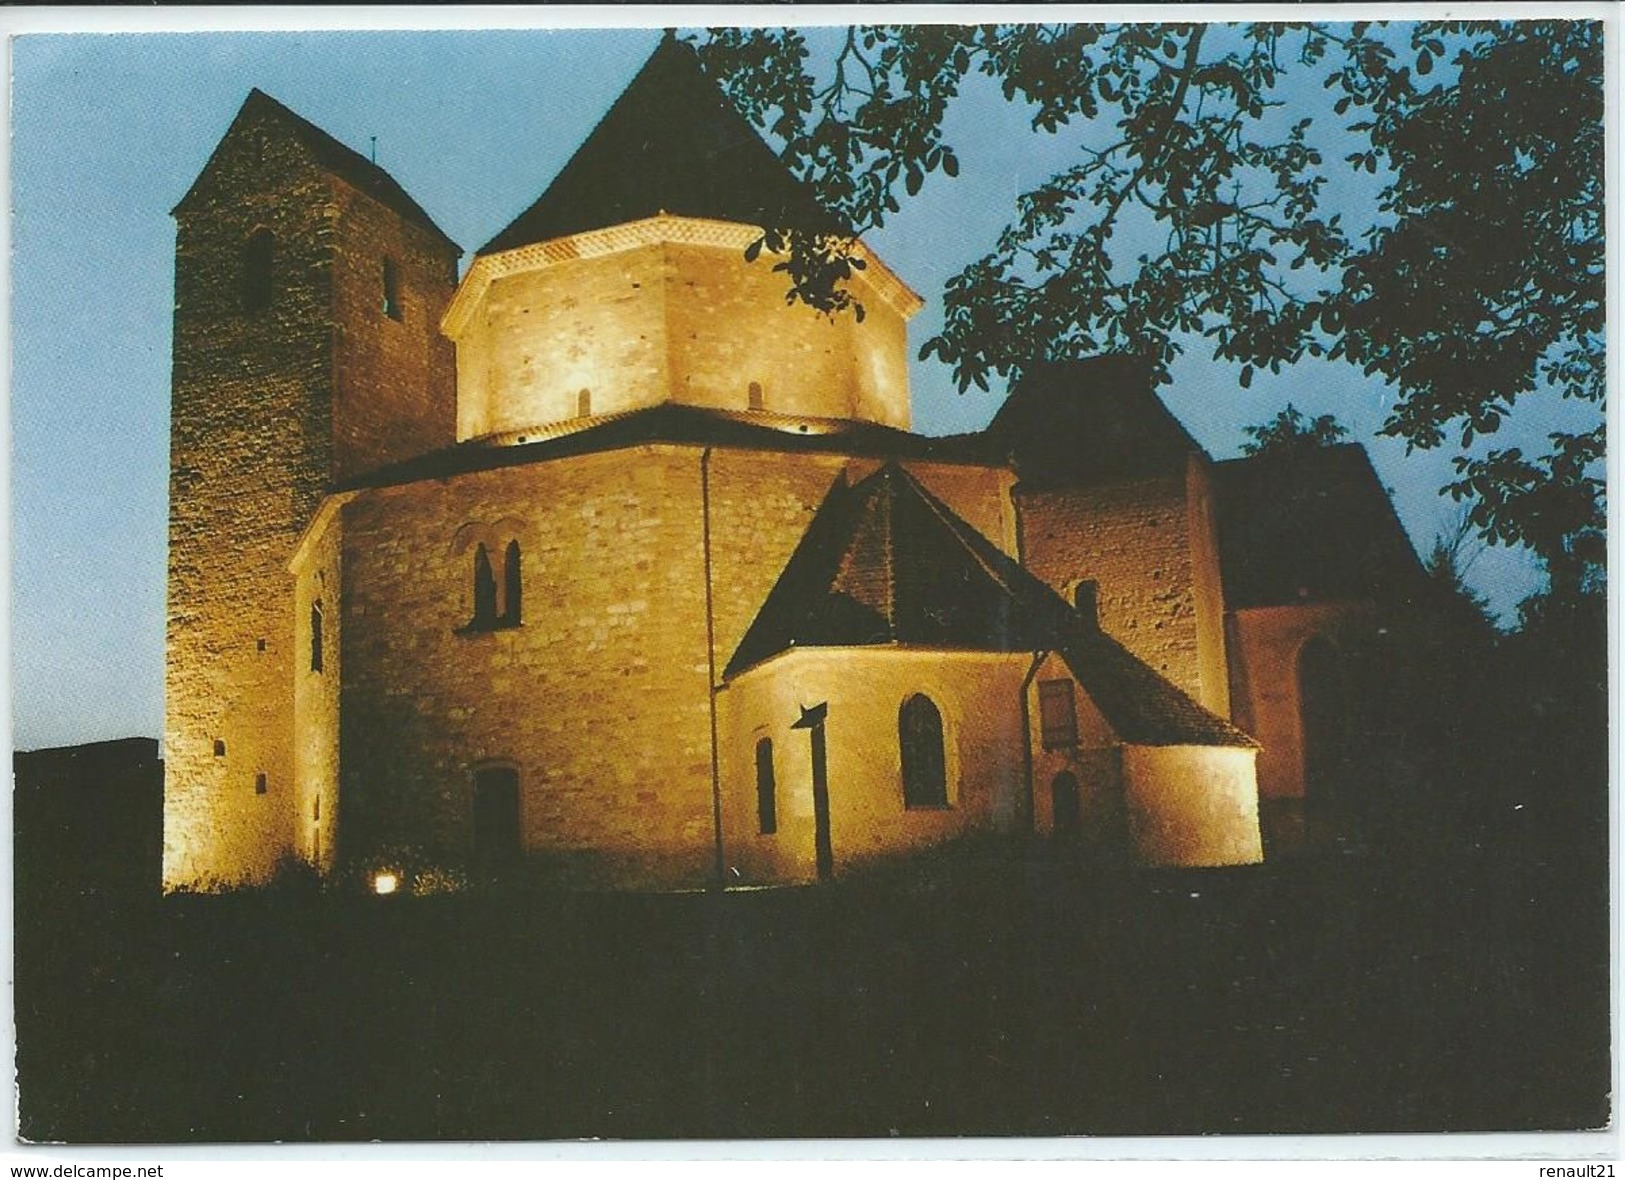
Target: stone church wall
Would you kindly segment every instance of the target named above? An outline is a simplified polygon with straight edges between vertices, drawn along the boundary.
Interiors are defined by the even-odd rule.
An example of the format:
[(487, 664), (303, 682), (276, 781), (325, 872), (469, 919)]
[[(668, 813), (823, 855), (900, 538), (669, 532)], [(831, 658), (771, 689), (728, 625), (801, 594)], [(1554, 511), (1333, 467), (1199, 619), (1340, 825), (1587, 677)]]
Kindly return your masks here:
[[(1028, 740), (1033, 755), (1032, 830), (1043, 835), (1055, 835), (1054, 783), (1061, 774), (1071, 774), (1077, 781), (1079, 807), (1077, 840), (1100, 858), (1120, 857), (1125, 850), (1126, 830), (1124, 825), (1120, 746), (1116, 735), (1062, 658), (1052, 653), (1042, 660), (1027, 689)], [(1040, 684), (1059, 680), (1071, 684), (1077, 739), (1076, 745), (1045, 747)]]
[[(456, 248), (339, 183), (334, 214), (332, 280), (334, 318), (339, 327), (334, 344), (334, 475), (339, 480), (453, 444), (455, 438), (456, 378), (453, 345), (439, 333), (439, 324), (456, 284)], [(398, 319), (387, 313), (384, 304), (384, 265), (387, 260), (395, 274)]]
[(1250, 747), (1124, 746), (1123, 770), (1129, 832), (1136, 860), (1141, 864), (1174, 867), (1208, 867), (1257, 863), (1263, 859), (1255, 771), (1256, 750)]
[[(730, 884), (816, 880), (810, 741), (808, 731), (789, 729), (804, 707), (829, 702), (826, 741), (832, 847), (837, 877), (853, 868), (978, 832), (1015, 830), (1025, 794), (1020, 688), (1032, 655), (859, 648), (801, 648), (775, 658), (746, 673), (719, 695), (725, 879)], [(928, 695), (942, 715), (948, 788), (947, 808), (905, 808), (898, 720), (902, 703), (915, 693)], [(760, 832), (756, 780), (755, 744), (764, 737), (772, 741), (779, 822), (774, 834)]]
[(1233, 612), (1229, 623), (1233, 694), (1237, 724), (1259, 741), (1258, 791), (1273, 845), (1288, 849), (1301, 842), (1306, 778), (1302, 708), (1298, 656), (1306, 642), (1319, 635), (1336, 635), (1341, 627), (1364, 614), (1362, 607), (1348, 603), (1313, 603), (1300, 605), (1254, 608)]
[(1044, 491), (1016, 491), (1024, 561), (1030, 570), (1071, 602), (1078, 582), (1090, 578), (1098, 583), (1098, 620), (1102, 629), (1191, 696), (1204, 701), (1198, 618), (1198, 589), (1195, 579), (1184, 473), (1166, 478)]
[(456, 346), (459, 375), (458, 438), (463, 439), (579, 417), (581, 392), (586, 390), (590, 414), (608, 414), (657, 403), (665, 397), (668, 378), (663, 247), (649, 245), (600, 257), (575, 259), (497, 279), (487, 290), (475, 318), (459, 336)]
[[(334, 498), (325, 505), (291, 565), (295, 579), (292, 674), (294, 718), (293, 747), (294, 781), (290, 788), (294, 851), (304, 860), (325, 870), (334, 866), (337, 849), (337, 823), (340, 813), (339, 780), (339, 736), (340, 690), (344, 668), (342, 603), (343, 592), (342, 498)], [(318, 615), (321, 621), (319, 644), (315, 626)]]
[[(785, 300), (787, 279), (764, 258), (747, 264), (742, 251), (751, 234), (747, 228), (681, 219), (662, 219), (604, 233), (626, 235), (626, 245), (588, 257), (538, 258), (491, 281), (466, 312), (457, 313), (458, 437), (464, 439), (575, 418), (630, 410), (667, 401), (742, 412), (754, 408), (782, 414), (865, 419), (908, 426), (906, 325), (903, 315), (860, 282), (855, 286), (867, 312), (862, 325), (851, 315), (827, 317)], [(681, 240), (710, 234), (719, 242)], [(759, 406), (752, 406), (752, 384), (758, 387)]]
[[(470, 852), (472, 775), (481, 765), (504, 764), (518, 770), (523, 847), (556, 861), (573, 881), (656, 887), (700, 886), (712, 879), (714, 852), (699, 454), (692, 449), (649, 447), (471, 474), (364, 493), (344, 508), (344, 660), (341, 746), (344, 854), (403, 844), (456, 863)], [(472, 632), (472, 552), (457, 547), (458, 531), (470, 525), (498, 525), (521, 545), (524, 593), (521, 626)]]
[(828, 318), (801, 304), (786, 304), (787, 279), (766, 256), (747, 264), (738, 246), (671, 245), (666, 248), (666, 296), (672, 398), (685, 403), (740, 411), (749, 407), (749, 383), (761, 385), (763, 408), (777, 413), (875, 421), (904, 428), (908, 425), (906, 324), (903, 318), (877, 296), (858, 285), (854, 294), (865, 302), (865, 319), (860, 325), (851, 313)]

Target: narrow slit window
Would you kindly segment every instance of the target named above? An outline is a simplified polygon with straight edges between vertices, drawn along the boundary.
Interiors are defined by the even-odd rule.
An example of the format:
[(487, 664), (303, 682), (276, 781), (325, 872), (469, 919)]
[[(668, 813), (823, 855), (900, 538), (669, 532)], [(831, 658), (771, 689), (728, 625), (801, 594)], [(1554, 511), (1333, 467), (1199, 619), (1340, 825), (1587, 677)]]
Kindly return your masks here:
[(268, 777), (266, 773), (261, 772), (256, 774), (254, 787), (256, 795), (264, 795), (268, 793)]
[(1039, 682), (1039, 693), (1042, 745), (1045, 750), (1069, 749), (1077, 746), (1078, 736), (1073, 683), (1065, 679)]
[(382, 260), (381, 286), (382, 306), (383, 315), (399, 322), (402, 318), (397, 267), (392, 259), (386, 258)]
[(576, 412), (578, 417), (586, 417), (591, 415), (591, 393), (589, 389), (583, 388), (577, 393), (577, 405)]
[(323, 671), (324, 657), (323, 613), (321, 601), (312, 604), (310, 616), (310, 668), (312, 672), (319, 673)]
[(481, 543), (477, 546), (474, 557), (473, 580), (473, 592), (474, 610), (470, 626), (477, 630), (487, 630), (493, 628), (497, 622), (496, 583), (489, 555), (485, 545)]
[(773, 759), (772, 741), (768, 738), (762, 738), (757, 743), (755, 749), (756, 781), (759, 829), (761, 834), (770, 835), (776, 833), (776, 786)]
[(506, 626), (518, 626), (521, 621), (522, 593), (521, 554), (518, 541), (510, 541), (506, 548), (504, 562), (504, 599), (501, 623)]
[(764, 396), (762, 384), (756, 381), (751, 381), (748, 386), (748, 407), (753, 410), (760, 410), (764, 408)]
[(268, 229), (260, 228), (249, 237), (243, 248), (241, 282), (241, 294), (243, 309), (248, 312), (256, 312), (269, 307), (272, 301), (274, 261), (274, 237)]

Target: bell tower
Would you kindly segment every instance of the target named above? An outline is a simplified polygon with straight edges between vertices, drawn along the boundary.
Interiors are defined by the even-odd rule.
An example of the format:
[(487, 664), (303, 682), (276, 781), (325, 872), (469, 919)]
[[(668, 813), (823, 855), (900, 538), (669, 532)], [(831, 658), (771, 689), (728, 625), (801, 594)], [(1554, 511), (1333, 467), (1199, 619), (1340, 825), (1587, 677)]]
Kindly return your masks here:
[[(300, 665), (289, 558), (322, 498), (336, 482), (454, 440), (455, 400), (453, 350), (436, 330), (455, 286), (458, 249), (386, 172), (255, 89), (174, 214), (177, 224), (171, 418), (171, 465), (166, 669), (164, 887), (207, 888), (264, 878), (293, 846), (292, 676)], [(327, 576), (331, 595), (341, 591), (336, 569)]]

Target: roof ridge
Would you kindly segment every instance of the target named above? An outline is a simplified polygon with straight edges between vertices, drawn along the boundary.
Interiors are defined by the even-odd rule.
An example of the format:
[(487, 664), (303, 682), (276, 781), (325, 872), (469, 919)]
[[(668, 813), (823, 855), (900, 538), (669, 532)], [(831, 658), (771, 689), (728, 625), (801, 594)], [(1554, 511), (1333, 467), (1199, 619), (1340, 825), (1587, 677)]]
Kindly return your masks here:
[(255, 86), (250, 91), (238, 113), (237, 119), (253, 105), (267, 110), (287, 124), (296, 138), (315, 155), (318, 167), (434, 233), (447, 243), (462, 251), (389, 171), (302, 115), (278, 99)]
[(884, 562), (884, 612), (889, 631), (895, 639), (897, 632), (897, 611), (895, 519), (895, 506), (896, 492), (892, 489), (891, 480), (888, 470), (896, 465), (888, 462), (880, 470), (885, 475), (882, 486), (888, 494), (884, 494), (881, 506), (882, 553)]

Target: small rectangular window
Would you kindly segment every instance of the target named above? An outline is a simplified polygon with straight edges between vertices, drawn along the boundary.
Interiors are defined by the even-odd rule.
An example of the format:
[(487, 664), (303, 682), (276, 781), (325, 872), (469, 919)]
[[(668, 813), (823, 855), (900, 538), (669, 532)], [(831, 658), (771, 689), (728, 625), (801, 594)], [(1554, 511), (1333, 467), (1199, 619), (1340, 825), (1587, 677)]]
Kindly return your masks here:
[(268, 792), (268, 781), (267, 774), (262, 772), (255, 775), (255, 793), (262, 796)]
[(1043, 748), (1047, 750), (1074, 748), (1078, 743), (1076, 712), (1074, 704), (1073, 684), (1069, 679), (1039, 682), (1040, 711)]
[(226, 756), (226, 744), (224, 740), (216, 738), (213, 743), (213, 752), (215, 757), (222, 757)]

